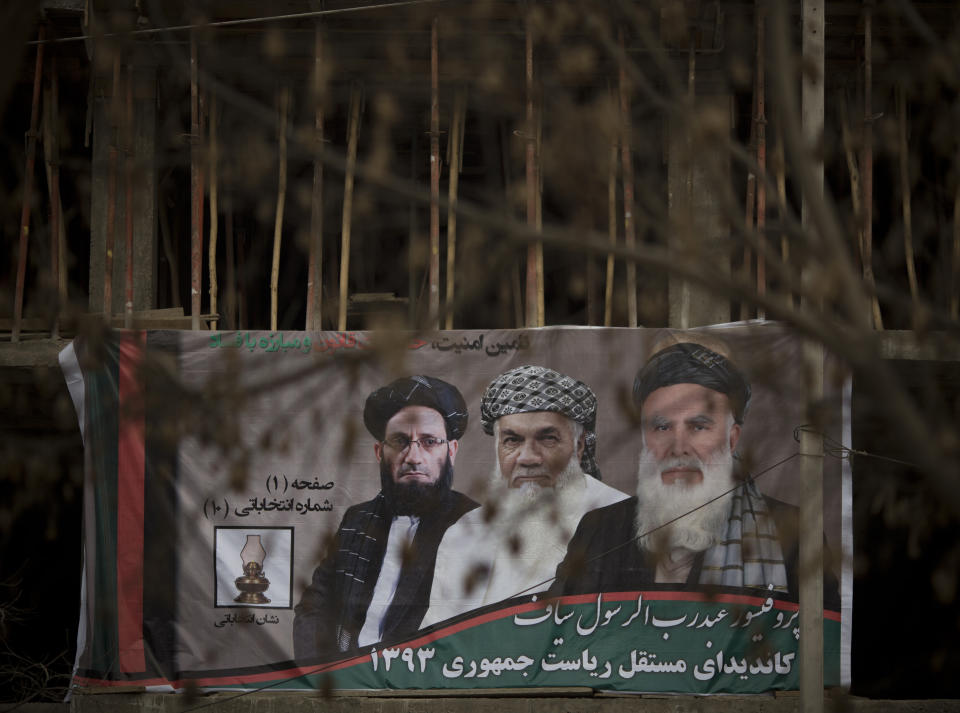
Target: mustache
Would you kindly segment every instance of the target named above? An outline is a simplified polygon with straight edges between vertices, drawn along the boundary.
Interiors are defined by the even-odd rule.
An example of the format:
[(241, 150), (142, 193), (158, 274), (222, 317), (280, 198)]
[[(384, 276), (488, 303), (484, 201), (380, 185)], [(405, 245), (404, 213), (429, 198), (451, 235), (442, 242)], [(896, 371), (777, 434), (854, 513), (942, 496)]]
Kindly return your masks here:
[(520, 477), (528, 477), (549, 476), (550, 474), (547, 468), (540, 466), (532, 466), (528, 467), (522, 466), (518, 466), (514, 468), (513, 474), (513, 478)]
[(654, 460), (658, 473), (668, 470), (677, 469), (698, 469), (702, 471), (706, 465), (701, 459), (694, 456), (689, 457), (678, 457), (666, 458), (662, 460)]

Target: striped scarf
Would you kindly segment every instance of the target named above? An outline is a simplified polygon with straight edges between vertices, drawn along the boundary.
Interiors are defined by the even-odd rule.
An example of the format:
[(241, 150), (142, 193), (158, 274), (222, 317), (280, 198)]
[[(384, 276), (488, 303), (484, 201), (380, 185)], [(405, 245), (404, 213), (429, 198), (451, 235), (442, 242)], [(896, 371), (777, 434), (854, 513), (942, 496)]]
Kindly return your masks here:
[(774, 591), (787, 592), (787, 581), (782, 549), (774, 521), (769, 512), (765, 501), (752, 482), (747, 481), (732, 496), (731, 510), (724, 539), (705, 552), (700, 579), (700, 583), (722, 586), (760, 588), (766, 589), (771, 586)]

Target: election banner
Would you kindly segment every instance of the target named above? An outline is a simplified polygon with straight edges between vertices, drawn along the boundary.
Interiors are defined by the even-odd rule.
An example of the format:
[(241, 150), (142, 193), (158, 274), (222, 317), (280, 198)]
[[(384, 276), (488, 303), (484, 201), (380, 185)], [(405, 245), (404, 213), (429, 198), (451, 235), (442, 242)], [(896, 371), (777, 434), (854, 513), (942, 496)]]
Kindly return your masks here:
[[(831, 358), (825, 361), (822, 394), (813, 387), (800, 340), (782, 325), (745, 323), (690, 330), (557, 327), (531, 330), (446, 331), (441, 333), (119, 331), (74, 341), (59, 358), (80, 420), (85, 449), (84, 571), (74, 687), (330, 690), (531, 688), (572, 686), (624, 692), (755, 693), (798, 688), (800, 433), (814, 431), (829, 444), (849, 444), (849, 377)], [(850, 465), (828, 448), (824, 460), (824, 684), (848, 686), (852, 590)]]

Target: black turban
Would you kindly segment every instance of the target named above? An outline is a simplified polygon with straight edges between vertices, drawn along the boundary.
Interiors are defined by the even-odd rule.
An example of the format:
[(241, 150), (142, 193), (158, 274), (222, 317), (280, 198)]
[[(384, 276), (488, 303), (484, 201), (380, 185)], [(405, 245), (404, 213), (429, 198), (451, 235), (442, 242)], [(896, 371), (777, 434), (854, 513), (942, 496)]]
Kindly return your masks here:
[(751, 395), (751, 388), (743, 373), (727, 358), (701, 345), (693, 343), (679, 343), (657, 352), (639, 372), (635, 380), (633, 390), (635, 404), (639, 408), (650, 394), (658, 388), (685, 383), (697, 384), (726, 395), (729, 399), (736, 423), (742, 425)]
[(447, 439), (457, 440), (464, 434), (467, 425), (468, 415), (466, 404), (459, 390), (451, 384), (431, 376), (415, 375), (401, 378), (371, 393), (366, 400), (363, 417), (366, 428), (378, 440), (384, 440), (387, 422), (400, 410), (409, 406), (423, 406), (436, 410), (445, 420)]

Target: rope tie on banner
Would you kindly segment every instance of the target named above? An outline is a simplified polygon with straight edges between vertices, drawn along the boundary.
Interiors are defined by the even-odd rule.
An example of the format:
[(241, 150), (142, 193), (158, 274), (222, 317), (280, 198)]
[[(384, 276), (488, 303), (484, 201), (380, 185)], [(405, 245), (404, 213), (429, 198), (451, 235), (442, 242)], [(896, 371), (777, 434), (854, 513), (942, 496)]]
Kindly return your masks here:
[(898, 464), (917, 469), (922, 469), (918, 464), (903, 460), (846, 446), (832, 438), (808, 425), (804, 424), (794, 428), (794, 440), (799, 442), (801, 432), (812, 433), (822, 437), (824, 445), (824, 454), (838, 459), (853, 462), (855, 456), (866, 457)]

